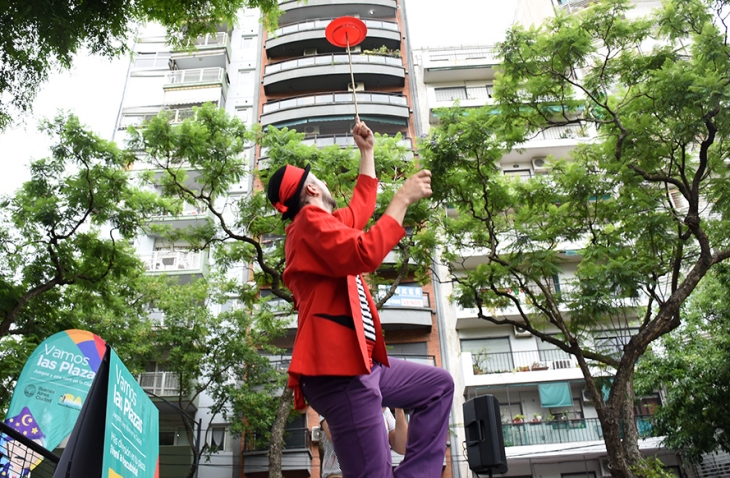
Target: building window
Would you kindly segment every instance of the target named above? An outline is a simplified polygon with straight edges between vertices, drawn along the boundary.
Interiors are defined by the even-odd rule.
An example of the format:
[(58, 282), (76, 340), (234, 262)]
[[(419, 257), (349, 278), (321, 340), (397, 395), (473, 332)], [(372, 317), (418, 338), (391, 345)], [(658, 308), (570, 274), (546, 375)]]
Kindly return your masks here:
[(169, 61), (171, 56), (170, 52), (157, 52), (153, 53), (136, 53), (134, 59), (133, 68), (138, 69), (165, 68), (169, 68)]
[(227, 451), (226, 446), (228, 440), (226, 440), (227, 430), (225, 426), (213, 426), (210, 430), (209, 441), (209, 445), (212, 451), (216, 452)]

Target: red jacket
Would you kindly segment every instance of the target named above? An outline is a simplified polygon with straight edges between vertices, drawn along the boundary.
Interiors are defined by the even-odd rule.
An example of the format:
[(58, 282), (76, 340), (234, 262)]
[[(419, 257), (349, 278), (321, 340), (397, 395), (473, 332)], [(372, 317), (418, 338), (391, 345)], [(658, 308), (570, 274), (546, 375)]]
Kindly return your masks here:
[[(330, 213), (316, 206), (306, 206), (299, 211), (294, 220), (286, 229), (286, 266), (283, 278), (285, 284), (292, 293), (298, 314), (298, 325), (289, 372), (288, 386), (295, 391), (295, 409), (305, 409), (305, 403), (299, 384), (299, 376), (335, 375), (351, 376), (371, 373), (369, 362), (356, 283), (356, 275), (375, 271), (386, 256), (405, 235), (404, 229), (392, 216), (384, 215), (367, 232), (363, 231), (375, 208), (378, 180), (360, 174), (349, 206)], [(366, 293), (372, 314), (376, 333), (376, 340), (372, 359), (387, 366), (388, 361), (379, 318), (372, 298), (366, 287)]]

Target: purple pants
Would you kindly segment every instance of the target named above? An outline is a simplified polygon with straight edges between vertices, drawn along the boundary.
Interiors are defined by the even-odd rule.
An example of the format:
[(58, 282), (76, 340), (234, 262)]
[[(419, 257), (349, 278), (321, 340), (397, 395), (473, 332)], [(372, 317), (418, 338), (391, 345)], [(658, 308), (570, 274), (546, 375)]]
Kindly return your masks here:
[[(447, 371), (436, 367), (390, 358), (390, 368), (375, 363), (370, 374), (351, 377), (335, 376), (302, 376), (301, 383), (303, 393), (309, 404), (327, 420), (344, 478), (441, 478), (446, 446), (448, 419), (453, 399), (453, 379)], [(408, 433), (406, 453), (402, 462), (393, 473), (389, 444), (382, 414), (382, 406), (411, 409)]]

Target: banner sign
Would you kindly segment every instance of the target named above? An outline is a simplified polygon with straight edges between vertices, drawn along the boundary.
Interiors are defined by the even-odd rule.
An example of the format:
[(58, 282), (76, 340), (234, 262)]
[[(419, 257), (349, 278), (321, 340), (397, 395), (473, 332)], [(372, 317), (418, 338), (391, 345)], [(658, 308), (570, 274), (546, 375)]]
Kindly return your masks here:
[(107, 407), (104, 443), (103, 477), (108, 478), (134, 477), (134, 478), (155, 476), (159, 450), (159, 427), (158, 410), (112, 349), (110, 359), (110, 371), (107, 395)]
[[(26, 363), (17, 382), (5, 422), (19, 432), (50, 451), (56, 448), (73, 429), (106, 350), (106, 345), (103, 339), (89, 332), (80, 330), (68, 330), (56, 334), (43, 341), (34, 351)], [(42, 457), (38, 457), (37, 461), (16, 466), (4, 457), (0, 457), (0, 469), (6, 473), (2, 476), (12, 478), (25, 476), (41, 461)]]
[[(418, 286), (397, 286), (394, 294), (385, 302), (384, 306), (405, 307), (424, 307), (424, 297), (422, 287)], [(378, 291), (381, 296), (384, 296), (390, 288), (390, 286), (384, 285), (378, 285)]]

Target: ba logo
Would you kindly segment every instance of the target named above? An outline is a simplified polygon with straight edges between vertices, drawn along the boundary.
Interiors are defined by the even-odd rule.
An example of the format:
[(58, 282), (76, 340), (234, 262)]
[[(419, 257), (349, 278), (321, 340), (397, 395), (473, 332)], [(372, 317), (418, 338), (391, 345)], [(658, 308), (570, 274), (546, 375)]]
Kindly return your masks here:
[(34, 396), (36, 392), (36, 388), (34, 385), (30, 384), (24, 389), (24, 392), (25, 396), (30, 397)]

